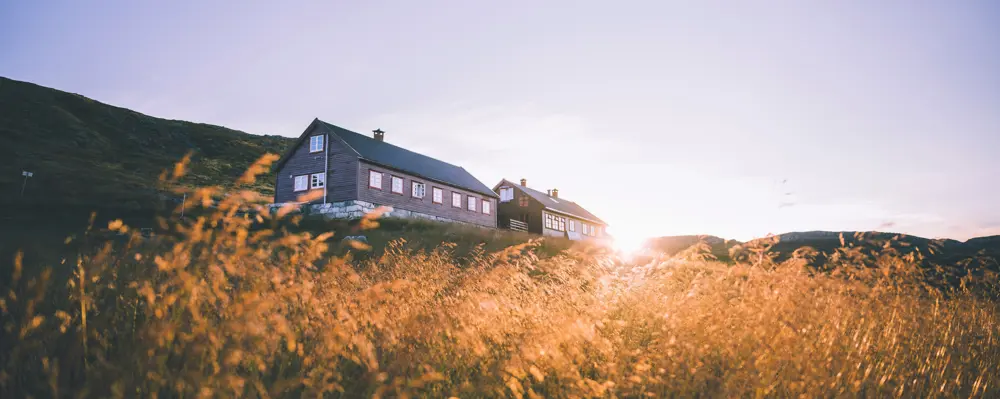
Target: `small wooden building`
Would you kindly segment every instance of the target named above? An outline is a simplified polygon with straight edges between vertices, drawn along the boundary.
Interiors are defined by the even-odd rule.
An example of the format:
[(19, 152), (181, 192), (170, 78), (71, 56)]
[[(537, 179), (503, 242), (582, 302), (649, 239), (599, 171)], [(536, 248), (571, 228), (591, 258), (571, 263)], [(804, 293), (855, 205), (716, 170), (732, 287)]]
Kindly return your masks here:
[(519, 185), (503, 179), (493, 189), (499, 195), (498, 216), (498, 226), (502, 228), (529, 232), (549, 236), (560, 236), (575, 240), (598, 239), (605, 237), (607, 224), (602, 220), (575, 202), (559, 197), (558, 188), (541, 192), (528, 187), (526, 179), (521, 179)]

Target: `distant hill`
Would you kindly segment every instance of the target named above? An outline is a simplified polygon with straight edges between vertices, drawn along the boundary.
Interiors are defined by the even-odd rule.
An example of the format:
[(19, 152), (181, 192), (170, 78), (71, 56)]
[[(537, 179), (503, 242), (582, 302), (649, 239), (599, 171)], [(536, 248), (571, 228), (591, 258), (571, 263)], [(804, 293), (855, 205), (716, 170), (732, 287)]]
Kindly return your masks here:
[(675, 255), (701, 242), (703, 242), (710, 247), (712, 255), (724, 260), (729, 258), (729, 249), (737, 245), (741, 244), (739, 241), (729, 240), (714, 236), (684, 235), (686, 236), (672, 236), (660, 237), (651, 239), (646, 242), (646, 247), (655, 250), (656, 252), (671, 256)]
[[(19, 204), (18, 208), (89, 208), (135, 210), (153, 207), (159, 197), (157, 178), (163, 169), (169, 168), (189, 151), (193, 151), (191, 170), (183, 182), (194, 185), (225, 185), (231, 183), (255, 160), (266, 152), (283, 153), (293, 140), (285, 137), (255, 135), (218, 126), (152, 117), (127, 109), (101, 103), (79, 95), (0, 77), (0, 169), (0, 205)], [(265, 194), (273, 193), (273, 178), (263, 178), (253, 188)], [(34, 172), (21, 198), (22, 170)]]
[[(964, 242), (948, 239), (929, 239), (921, 237), (887, 232), (866, 232), (846, 231), (842, 232), (822, 231), (809, 231), (807, 232), (792, 232), (779, 235), (769, 251), (778, 254), (777, 260), (788, 259), (797, 249), (809, 247), (815, 249), (818, 253), (815, 259), (816, 264), (823, 264), (833, 252), (842, 247), (857, 248), (869, 254), (876, 254), (890, 247), (900, 255), (918, 253), (924, 257), (927, 263), (940, 265), (961, 263), (967, 261), (975, 265), (996, 269), (1000, 260), (1000, 236), (994, 236), (974, 238)], [(711, 249), (711, 254), (724, 261), (730, 261), (729, 250), (737, 245), (745, 246), (753, 242), (741, 243), (734, 240), (726, 240), (713, 236), (668, 236), (651, 239), (646, 243), (646, 248), (656, 253), (674, 255), (700, 242), (706, 243)], [(770, 239), (757, 239), (761, 241)]]

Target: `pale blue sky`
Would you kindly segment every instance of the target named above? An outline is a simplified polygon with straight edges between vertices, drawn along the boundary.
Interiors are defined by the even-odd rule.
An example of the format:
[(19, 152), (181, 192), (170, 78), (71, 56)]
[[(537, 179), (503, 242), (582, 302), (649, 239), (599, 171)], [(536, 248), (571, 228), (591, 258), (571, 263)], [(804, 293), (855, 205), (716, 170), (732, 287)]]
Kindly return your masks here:
[(464, 166), (487, 184), (526, 177), (536, 189), (553, 188), (608, 220), (617, 234), (630, 237), (700, 233), (742, 239), (794, 230), (888, 230), (934, 237), (964, 238), (1000, 232), (1000, 3), (992, 1), (868, 1), (646, 2), (512, 1), (487, 5), (483, 2), (303, 2), (279, 7), (270, 2), (238, 2), (30, 1), (0, 0), (0, 75), (69, 91), (156, 116), (217, 124), (254, 133), (296, 136), (315, 117), (361, 132), (383, 128), (388, 141)]

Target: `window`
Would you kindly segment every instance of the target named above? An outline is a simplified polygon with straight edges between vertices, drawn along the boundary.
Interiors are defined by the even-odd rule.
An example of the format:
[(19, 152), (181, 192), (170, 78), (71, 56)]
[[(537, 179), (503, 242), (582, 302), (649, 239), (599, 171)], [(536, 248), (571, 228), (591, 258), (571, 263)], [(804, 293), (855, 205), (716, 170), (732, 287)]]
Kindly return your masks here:
[(592, 235), (595, 236), (595, 237), (600, 235), (600, 229), (602, 229), (598, 226), (595, 226), (592, 230)]
[(551, 229), (559, 231), (566, 231), (567, 218), (555, 216), (547, 213), (545, 215), (545, 227)]
[(433, 203), (440, 204), (444, 203), (443, 202), (443, 191), (441, 188), (433, 187), (432, 190), (432, 199)]
[(452, 201), (453, 207), (460, 208), (461, 206), (461, 194), (459, 193), (454, 193), (453, 191), (452, 197)]
[(575, 220), (569, 220), (569, 231), (571, 232), (575, 232), (576, 230), (575, 224)]
[(383, 173), (371, 170), (369, 172), (369, 187), (371, 188), (382, 189), (382, 181)]
[(318, 152), (323, 151), (324, 147), (324, 136), (320, 135), (315, 136), (310, 136), (310, 153)]
[(500, 201), (503, 202), (508, 202), (512, 200), (514, 196), (513, 189), (512, 187), (501, 187), (499, 191), (500, 191)]
[(310, 189), (316, 189), (325, 187), (326, 178), (325, 173), (319, 173), (310, 175)]
[(469, 196), (468, 199), (468, 210), (472, 211), (476, 211), (476, 198), (474, 197)]
[(529, 200), (527, 195), (522, 194), (518, 197), (519, 199), (519, 206), (522, 207), (528, 207), (529, 203)]
[(425, 184), (418, 182), (412, 182), (411, 193), (412, 197), (419, 198), (425, 198)]
[(308, 183), (309, 175), (302, 175), (300, 176), (294, 176), (294, 191), (303, 191), (308, 189)]
[(403, 194), (403, 178), (395, 176), (391, 176), (391, 192), (399, 194)]
[(483, 200), (482, 203), (482, 212), (485, 214), (490, 214), (491, 212), (491, 202), (488, 200)]

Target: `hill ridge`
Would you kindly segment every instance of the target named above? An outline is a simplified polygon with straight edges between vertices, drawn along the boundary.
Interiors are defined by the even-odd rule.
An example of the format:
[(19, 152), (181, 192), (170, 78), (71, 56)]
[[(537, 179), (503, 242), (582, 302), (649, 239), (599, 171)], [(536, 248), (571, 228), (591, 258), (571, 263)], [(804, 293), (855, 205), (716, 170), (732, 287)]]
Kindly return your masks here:
[[(827, 254), (833, 253), (842, 246), (841, 233), (844, 240), (843, 245), (861, 247), (876, 251), (888, 244), (903, 253), (918, 252), (926, 258), (928, 262), (942, 264), (955, 264), (963, 260), (977, 258), (996, 268), (1000, 259), (1000, 235), (976, 237), (963, 241), (942, 238), (932, 239), (912, 235), (874, 231), (816, 231), (782, 233), (775, 236), (779, 239), (770, 246), (772, 252), (777, 253), (780, 259), (784, 259), (800, 248), (810, 247)], [(645, 249), (669, 255), (674, 255), (701, 242), (708, 245), (712, 254), (720, 260), (728, 260), (734, 247), (756, 242), (762, 243), (770, 238), (764, 237), (742, 242), (735, 240), (727, 240), (714, 236), (683, 235), (681, 236), (665, 236), (653, 238), (646, 242)]]
[[(183, 182), (192, 185), (229, 185), (255, 160), (266, 152), (283, 153), (294, 139), (272, 135), (258, 135), (213, 124), (155, 117), (127, 108), (95, 100), (82, 95), (0, 76), (0, 156), (7, 161), (0, 168), (0, 203), (21, 208), (81, 207), (135, 210), (154, 208), (164, 193), (156, 188), (159, 172), (169, 168), (189, 151), (193, 151), (191, 169)], [(267, 195), (273, 192), (273, 179), (266, 175), (250, 188)], [(33, 172), (21, 197), (22, 169)]]

